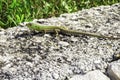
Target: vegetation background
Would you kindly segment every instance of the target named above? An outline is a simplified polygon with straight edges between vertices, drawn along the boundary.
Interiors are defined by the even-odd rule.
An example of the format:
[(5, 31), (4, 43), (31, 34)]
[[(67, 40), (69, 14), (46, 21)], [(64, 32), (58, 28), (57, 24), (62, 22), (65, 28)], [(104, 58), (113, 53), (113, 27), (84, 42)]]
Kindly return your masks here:
[(63, 13), (69, 13), (77, 11), (82, 9), (94, 7), (102, 5), (110, 5), (115, 3), (119, 3), (120, 1), (120, 0), (0, 0), (0, 27), (5, 28), (12, 27), (17, 25), (22, 22), (27, 21), (32, 21), (30, 20), (35, 19), (46, 18), (54, 16), (58, 16)]

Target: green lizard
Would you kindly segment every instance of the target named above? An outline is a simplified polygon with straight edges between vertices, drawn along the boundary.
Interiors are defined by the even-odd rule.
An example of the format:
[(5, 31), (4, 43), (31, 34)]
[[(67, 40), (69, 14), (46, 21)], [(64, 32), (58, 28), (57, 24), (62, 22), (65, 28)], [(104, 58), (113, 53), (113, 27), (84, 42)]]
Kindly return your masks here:
[(71, 30), (69, 30), (65, 27), (61, 26), (49, 26), (41, 25), (38, 23), (27, 23), (26, 25), (29, 29), (34, 30), (41, 32), (45, 32), (46, 33), (51, 32), (55, 32), (57, 35), (58, 33), (67, 34), (80, 35), (80, 34), (85, 35), (96, 37), (101, 38), (115, 39), (120, 39), (120, 38), (116, 37), (112, 37), (100, 35), (93, 33), (83, 32)]

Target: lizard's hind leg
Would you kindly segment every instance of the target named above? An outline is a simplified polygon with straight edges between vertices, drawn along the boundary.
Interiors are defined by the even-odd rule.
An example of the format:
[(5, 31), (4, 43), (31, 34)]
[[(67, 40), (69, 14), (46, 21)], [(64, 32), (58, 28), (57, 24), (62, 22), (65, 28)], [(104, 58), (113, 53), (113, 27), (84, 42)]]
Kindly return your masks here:
[(58, 36), (60, 31), (59, 29), (55, 29), (56, 36)]
[(60, 30), (59, 29), (55, 29), (55, 31), (57, 39), (59, 39), (59, 34)]

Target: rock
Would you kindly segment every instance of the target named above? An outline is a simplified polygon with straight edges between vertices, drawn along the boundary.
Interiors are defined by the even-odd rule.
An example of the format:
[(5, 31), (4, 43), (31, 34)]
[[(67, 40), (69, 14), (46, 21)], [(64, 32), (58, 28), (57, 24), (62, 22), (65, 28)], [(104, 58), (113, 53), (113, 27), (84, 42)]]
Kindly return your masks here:
[[(67, 35), (59, 33), (59, 36), (57, 36), (53, 33), (48, 33), (44, 35), (44, 32), (42, 33), (34, 31), (31, 31), (27, 26), (23, 27), (17, 26), (18, 27), (14, 27), (3, 30), (0, 30), (0, 80), (54, 80), (66, 80), (71, 77), (74, 76), (72, 79), (74, 80), (76, 74), (86, 74), (84, 75), (78, 76), (76, 80), (110, 80), (109, 78), (102, 73), (104, 70), (105, 72), (109, 62), (112, 58), (113, 53), (119, 53), (120, 51), (120, 40), (103, 39), (94, 37), (90, 37), (86, 35), (74, 36), (76, 35)], [(39, 19), (32, 21), (35, 22), (35, 21), (40, 24), (45, 25), (64, 26), (70, 30), (73, 30), (87, 32), (109, 36), (114, 36), (119, 37), (120, 29), (120, 2), (119, 4), (108, 6), (103, 6), (95, 8), (87, 9), (72, 13), (67, 13), (64, 15), (59, 17), (55, 17), (46, 19)], [(23, 25), (27, 24), (28, 23), (24, 23)], [(101, 72), (98, 70), (101, 70)]]
[(120, 80), (120, 63), (111, 63), (108, 67), (107, 72), (111, 79), (114, 80)]
[(118, 54), (114, 54), (113, 57), (113, 61), (115, 61), (119, 59), (120, 59), (120, 53), (116, 53)]
[(58, 44), (62, 46), (69, 46), (69, 43), (68, 42), (60, 41)]
[(73, 76), (70, 80), (111, 80), (109, 78), (100, 71), (99, 70), (95, 70), (95, 71), (88, 72), (88, 73), (82, 76), (83, 75), (77, 75)]
[(72, 42), (77, 42), (78, 40), (78, 39), (72, 36), (71, 39)]

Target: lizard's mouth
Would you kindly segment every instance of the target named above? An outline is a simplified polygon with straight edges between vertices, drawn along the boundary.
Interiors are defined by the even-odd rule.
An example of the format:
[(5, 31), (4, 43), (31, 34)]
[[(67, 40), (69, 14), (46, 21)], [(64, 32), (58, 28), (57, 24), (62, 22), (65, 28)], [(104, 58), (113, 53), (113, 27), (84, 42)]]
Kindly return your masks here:
[(31, 26), (33, 24), (29, 22), (25, 22), (23, 23), (19, 23), (19, 26), (23, 27), (26, 26)]

